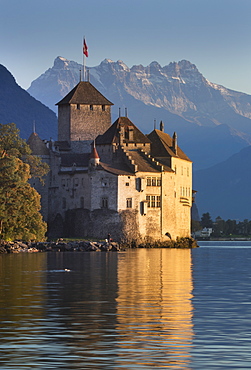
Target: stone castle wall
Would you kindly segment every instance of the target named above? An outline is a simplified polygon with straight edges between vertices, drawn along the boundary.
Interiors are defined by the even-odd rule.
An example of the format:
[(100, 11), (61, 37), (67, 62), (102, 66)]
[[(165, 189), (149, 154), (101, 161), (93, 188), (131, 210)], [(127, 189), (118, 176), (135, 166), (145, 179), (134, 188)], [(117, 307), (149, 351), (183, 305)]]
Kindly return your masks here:
[(59, 141), (73, 141), (94, 140), (96, 136), (103, 134), (111, 125), (111, 115), (110, 106), (94, 105), (73, 104), (69, 105), (59, 105), (58, 116), (59, 114), (58, 120), (60, 124), (58, 128), (58, 137)]

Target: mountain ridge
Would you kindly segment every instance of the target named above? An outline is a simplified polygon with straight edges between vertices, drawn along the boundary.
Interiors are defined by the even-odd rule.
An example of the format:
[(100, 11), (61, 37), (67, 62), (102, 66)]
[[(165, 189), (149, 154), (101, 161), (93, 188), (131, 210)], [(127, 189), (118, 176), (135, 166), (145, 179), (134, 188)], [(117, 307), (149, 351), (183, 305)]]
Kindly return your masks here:
[[(181, 146), (193, 161), (196, 169), (205, 168), (222, 161), (251, 143), (251, 96), (244, 93), (234, 91), (210, 82), (200, 73), (195, 65), (188, 61), (172, 62), (162, 68), (157, 61), (151, 62), (146, 68), (142, 65), (135, 65), (130, 68), (121, 60), (115, 62), (110, 59), (105, 59), (97, 66), (88, 68), (90, 76), (90, 82), (105, 96), (114, 103), (112, 118), (113, 122), (117, 117), (121, 107), (122, 111), (126, 107), (131, 120), (144, 132), (148, 132), (162, 120), (165, 124), (166, 131), (170, 134), (177, 130)], [(62, 57), (57, 57), (54, 61), (53, 67), (46, 71), (33, 82), (27, 91), (37, 99), (56, 111), (55, 104), (65, 96), (80, 80), (80, 73), (81, 65)], [(224, 143), (225, 148), (219, 147), (215, 148), (214, 142), (216, 138)], [(229, 128), (218, 129), (220, 125), (225, 125)]]
[(49, 135), (55, 139), (57, 135), (57, 119), (54, 112), (30, 95), (27, 91), (23, 89), (17, 84), (15, 79), (12, 74), (8, 71), (6, 67), (0, 64), (0, 122), (3, 124), (14, 122), (20, 131), (21, 137), (27, 139), (33, 130), (34, 122), (35, 124), (37, 133), (43, 138), (47, 138)]

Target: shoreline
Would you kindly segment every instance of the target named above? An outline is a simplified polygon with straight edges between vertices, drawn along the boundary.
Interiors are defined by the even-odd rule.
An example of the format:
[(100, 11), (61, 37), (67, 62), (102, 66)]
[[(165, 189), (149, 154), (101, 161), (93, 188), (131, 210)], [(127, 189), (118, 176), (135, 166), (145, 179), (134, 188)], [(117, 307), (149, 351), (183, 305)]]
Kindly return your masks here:
[(161, 242), (157, 241), (153, 242), (147, 242), (138, 244), (134, 243), (125, 243), (101, 241), (65, 241), (62, 239), (52, 242), (25, 242), (19, 241), (9, 242), (0, 240), (0, 254), (13, 253), (21, 253), (52, 252), (103, 252), (116, 251), (114, 252), (124, 251), (128, 249), (147, 248), (147, 249), (160, 248), (190, 249), (199, 247), (196, 240), (189, 238), (181, 238), (176, 241)]

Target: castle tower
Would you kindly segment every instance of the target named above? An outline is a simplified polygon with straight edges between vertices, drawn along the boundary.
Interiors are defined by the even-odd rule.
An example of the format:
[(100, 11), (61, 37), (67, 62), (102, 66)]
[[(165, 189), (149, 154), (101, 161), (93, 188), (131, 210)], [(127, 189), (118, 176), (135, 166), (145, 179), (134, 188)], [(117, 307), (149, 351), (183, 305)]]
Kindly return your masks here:
[(90, 82), (82, 81), (77, 84), (61, 101), (57, 103), (58, 107), (58, 140), (61, 141), (75, 142), (82, 141), (93, 141), (97, 135), (103, 134), (111, 125), (111, 107), (112, 103), (101, 94)]

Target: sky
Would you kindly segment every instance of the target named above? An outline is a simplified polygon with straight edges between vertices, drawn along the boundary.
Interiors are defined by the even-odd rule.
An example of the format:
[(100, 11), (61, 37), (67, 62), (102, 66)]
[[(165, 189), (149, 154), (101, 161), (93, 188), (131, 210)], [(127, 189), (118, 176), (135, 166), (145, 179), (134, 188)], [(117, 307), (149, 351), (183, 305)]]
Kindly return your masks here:
[(114, 61), (121, 60), (129, 67), (141, 64), (145, 66), (156, 60), (162, 67), (174, 61), (187, 60), (196, 65), (200, 72), (210, 81), (231, 89), (251, 94), (251, 0), (61, 0), (0, 0), (0, 64), (4, 65), (13, 75), (20, 86), (27, 89), (33, 81), (53, 65), (55, 58), (59, 56), (81, 63), (83, 59), (82, 46), (84, 35), (88, 46), (89, 56), (86, 60), (86, 65), (90, 67), (99, 65), (106, 58)]

